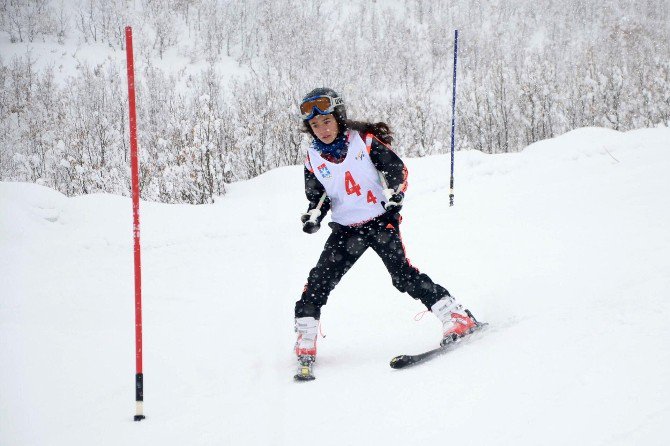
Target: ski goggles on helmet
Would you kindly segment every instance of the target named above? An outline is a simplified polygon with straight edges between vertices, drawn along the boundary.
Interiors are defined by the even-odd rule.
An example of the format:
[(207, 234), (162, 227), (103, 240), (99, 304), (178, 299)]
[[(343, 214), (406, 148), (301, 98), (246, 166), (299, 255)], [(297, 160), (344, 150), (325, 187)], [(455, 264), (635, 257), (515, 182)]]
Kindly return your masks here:
[(308, 120), (313, 118), (317, 114), (324, 115), (333, 113), (336, 107), (344, 104), (344, 100), (339, 97), (333, 97), (326, 95), (322, 95), (305, 99), (301, 104), (300, 107), (301, 116), (303, 120)]

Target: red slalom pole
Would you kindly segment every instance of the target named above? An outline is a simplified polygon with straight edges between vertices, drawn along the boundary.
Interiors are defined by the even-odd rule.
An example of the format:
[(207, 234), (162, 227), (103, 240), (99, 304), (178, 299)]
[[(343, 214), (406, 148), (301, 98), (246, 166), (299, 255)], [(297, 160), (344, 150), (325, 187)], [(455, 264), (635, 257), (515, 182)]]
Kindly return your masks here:
[(135, 325), (136, 347), (136, 373), (135, 378), (136, 408), (135, 421), (139, 421), (145, 418), (143, 411), (143, 380), (142, 357), (142, 317), (141, 294), (141, 263), (139, 205), (139, 169), (137, 139), (137, 130), (135, 96), (134, 70), (132, 36), (132, 28), (128, 25), (125, 29), (126, 43), (129, 110), (131, 161), (131, 188), (132, 194), (133, 216), (134, 262), (135, 296)]

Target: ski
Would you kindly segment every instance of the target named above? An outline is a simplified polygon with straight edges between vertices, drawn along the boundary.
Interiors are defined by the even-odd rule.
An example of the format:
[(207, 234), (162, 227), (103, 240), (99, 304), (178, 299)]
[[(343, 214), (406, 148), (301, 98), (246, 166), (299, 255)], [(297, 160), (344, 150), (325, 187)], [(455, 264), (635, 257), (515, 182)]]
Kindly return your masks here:
[(439, 347), (427, 351), (416, 355), (400, 355), (393, 358), (390, 362), (390, 366), (395, 369), (399, 369), (414, 365), (418, 363), (424, 362), (448, 351), (461, 344), (463, 340), (470, 338), (473, 333), (481, 331), (489, 325), (487, 323), (476, 322), (476, 325), (469, 330), (468, 333), (461, 337), (449, 338), (442, 341)]
[(313, 365), (315, 361), (315, 357), (310, 355), (302, 355), (298, 357), (298, 366), (297, 373), (294, 377), (294, 381), (311, 381), (315, 379), (313, 372)]

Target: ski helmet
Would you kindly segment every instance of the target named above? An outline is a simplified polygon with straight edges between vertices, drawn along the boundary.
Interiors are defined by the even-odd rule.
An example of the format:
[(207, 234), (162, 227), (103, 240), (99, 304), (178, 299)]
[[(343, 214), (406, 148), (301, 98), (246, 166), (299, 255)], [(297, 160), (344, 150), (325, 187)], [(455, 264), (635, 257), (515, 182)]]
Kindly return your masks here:
[[(321, 96), (329, 96), (333, 98), (341, 99), (341, 96), (331, 88), (322, 87), (314, 89), (305, 95), (301, 102), (301, 105), (308, 100)], [(347, 118), (345, 104), (343, 102), (333, 108), (334, 109), (332, 113), (335, 118), (338, 125), (338, 136), (344, 133), (346, 126), (345, 122)], [(305, 127), (312, 136), (316, 138), (307, 121), (308, 120), (304, 120)]]

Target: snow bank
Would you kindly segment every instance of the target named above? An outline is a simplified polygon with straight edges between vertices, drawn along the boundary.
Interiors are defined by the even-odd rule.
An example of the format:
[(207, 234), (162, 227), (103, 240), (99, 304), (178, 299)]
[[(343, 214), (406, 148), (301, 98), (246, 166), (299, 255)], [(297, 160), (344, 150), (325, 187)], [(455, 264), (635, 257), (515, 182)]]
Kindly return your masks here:
[(145, 354), (145, 421), (134, 424), (134, 368), (131, 206), (129, 199), (108, 195), (68, 198), (43, 186), (0, 182), (0, 445), (132, 444), (229, 444), (288, 445), (304, 440), (324, 445), (441, 443), (502, 445), (629, 444), (662, 445), (670, 432), (666, 424), (670, 394), (670, 309), (669, 210), (670, 129), (660, 128), (621, 133), (593, 127), (534, 144), (519, 154), (489, 155), (473, 152), (457, 153), (455, 207), (448, 207), (449, 156), (409, 159), (410, 185), (404, 210), (403, 235), (411, 261), (452, 292), (492, 326), (485, 336), (432, 362), (404, 371), (393, 371), (387, 363), (395, 354), (419, 352), (437, 343), (440, 327), (430, 315), (413, 322), (422, 305), (395, 291), (381, 261), (368, 252), (337, 286), (321, 316), (326, 339), (320, 339), (316, 382), (292, 383), (292, 308), (327, 236), (327, 229), (309, 237), (300, 231), (299, 215), (305, 207), (301, 167), (280, 168), (247, 182), (231, 185), (228, 195), (208, 207), (142, 203)]

